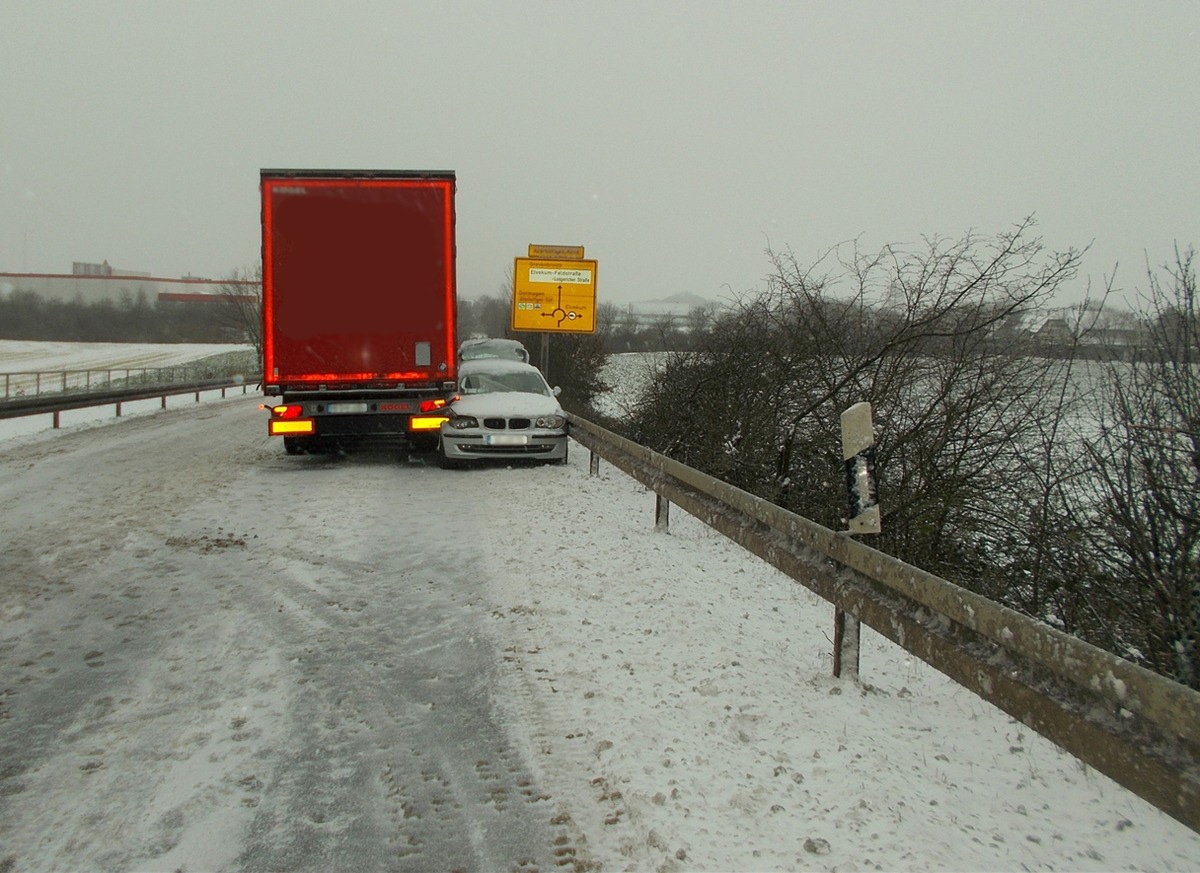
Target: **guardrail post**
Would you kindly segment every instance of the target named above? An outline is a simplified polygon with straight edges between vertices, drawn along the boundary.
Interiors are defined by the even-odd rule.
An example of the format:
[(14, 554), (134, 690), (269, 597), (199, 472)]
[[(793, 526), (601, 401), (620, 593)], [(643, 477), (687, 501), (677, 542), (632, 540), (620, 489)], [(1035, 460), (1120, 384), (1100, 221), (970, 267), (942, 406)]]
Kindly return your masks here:
[(669, 516), (670, 502), (660, 494), (656, 493), (655, 518), (655, 528), (659, 531), (667, 532), (669, 527)]
[(859, 676), (860, 640), (860, 621), (840, 608), (835, 608), (834, 617), (833, 662), (833, 677), (838, 678), (845, 678), (857, 681)]

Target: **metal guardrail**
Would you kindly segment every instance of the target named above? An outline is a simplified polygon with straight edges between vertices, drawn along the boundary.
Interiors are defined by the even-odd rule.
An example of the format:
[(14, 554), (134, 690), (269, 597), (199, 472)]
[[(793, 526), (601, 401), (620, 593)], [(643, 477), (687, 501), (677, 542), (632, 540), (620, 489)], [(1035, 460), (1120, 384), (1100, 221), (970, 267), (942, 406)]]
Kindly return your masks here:
[(115, 405), (115, 415), (120, 417), (123, 403), (141, 400), (161, 398), (162, 408), (166, 408), (166, 397), (194, 393), (198, 403), (203, 391), (220, 390), (222, 398), (230, 388), (241, 388), (243, 393), (260, 382), (258, 378), (224, 377), (191, 381), (78, 392), (61, 392), (19, 397), (0, 401), (0, 420), (46, 413), (54, 415), (54, 428), (59, 427), (59, 413), (68, 410), (100, 406)]
[(1200, 693), (906, 563), (630, 441), (571, 413), (572, 437), (593, 453), (593, 469), (599, 456), (789, 575), (846, 613), (864, 623), (1192, 829), (1200, 833)]
[(115, 390), (137, 386), (192, 383), (207, 378), (213, 378), (214, 368), (193, 366), (171, 367), (109, 367), (69, 370), (2, 372), (4, 388), (3, 401), (47, 394)]

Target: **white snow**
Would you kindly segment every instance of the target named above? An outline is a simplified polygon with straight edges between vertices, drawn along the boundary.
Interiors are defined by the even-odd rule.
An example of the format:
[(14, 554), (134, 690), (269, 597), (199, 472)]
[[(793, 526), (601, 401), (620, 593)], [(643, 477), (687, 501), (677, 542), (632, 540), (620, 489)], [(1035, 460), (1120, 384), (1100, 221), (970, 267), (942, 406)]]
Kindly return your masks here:
[[(499, 705), (541, 788), (562, 807), (588, 857), (600, 870), (1192, 870), (1200, 868), (1200, 837), (864, 627), (860, 683), (832, 679), (831, 672), (832, 607), (677, 508), (667, 533), (654, 528), (654, 495), (604, 462), (597, 477), (588, 476), (588, 452), (575, 444), (566, 468), (493, 468), (445, 474), (469, 481), (484, 528), (482, 595), (491, 614), (488, 627), (501, 660)], [(171, 863), (192, 870), (225, 863), (222, 845), (195, 831), (169, 855)], [(0, 447), (58, 440), (46, 416), (36, 432), (0, 420)], [(261, 414), (240, 396), (227, 402), (238, 421)], [(151, 801), (167, 809), (180, 800), (162, 783)], [(110, 411), (65, 425), (67, 431), (113, 420)], [(253, 528), (257, 518), (224, 518), (225, 530)], [(181, 765), (177, 784), (186, 787), (198, 776)], [(155, 689), (146, 689), (146, 706), (167, 704)], [(220, 716), (228, 722), (242, 701), (230, 701)], [(53, 367), (77, 367), (82, 360), (63, 357)], [(120, 440), (119, 426), (104, 431), (104, 439)], [(11, 367), (0, 348), (0, 372)], [(210, 833), (222, 830), (217, 812)]]
[(250, 347), (243, 345), (187, 344), (138, 344), (91, 342), (84, 343), (0, 340), (0, 373), (99, 369), (106, 368), (135, 368), (181, 366), (211, 355), (244, 350)]

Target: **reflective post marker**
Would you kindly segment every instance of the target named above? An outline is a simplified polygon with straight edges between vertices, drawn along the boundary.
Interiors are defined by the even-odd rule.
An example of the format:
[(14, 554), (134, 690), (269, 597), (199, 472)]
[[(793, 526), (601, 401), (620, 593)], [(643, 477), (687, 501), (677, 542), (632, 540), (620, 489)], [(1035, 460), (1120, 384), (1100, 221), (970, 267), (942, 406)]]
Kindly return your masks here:
[(878, 534), (881, 530), (875, 463), (874, 435), (871, 406), (868, 402), (860, 402), (841, 413), (842, 438), (849, 506), (849, 532), (853, 534)]
[[(867, 402), (859, 402), (841, 414), (843, 452), (849, 507), (849, 534), (879, 534), (881, 529), (876, 477), (873, 423), (871, 405)], [(857, 681), (859, 672), (860, 644), (860, 620), (839, 608), (835, 610), (833, 669), (834, 678), (846, 678)]]

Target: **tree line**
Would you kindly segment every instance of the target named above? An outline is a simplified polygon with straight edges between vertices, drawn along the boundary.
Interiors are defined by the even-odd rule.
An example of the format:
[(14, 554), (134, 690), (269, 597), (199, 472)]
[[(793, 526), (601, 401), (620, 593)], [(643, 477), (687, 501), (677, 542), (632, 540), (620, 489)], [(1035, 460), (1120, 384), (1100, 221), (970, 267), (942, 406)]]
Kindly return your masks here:
[(0, 299), (0, 338), (15, 340), (90, 342), (173, 343), (239, 343), (244, 341), (240, 331), (228, 321), (222, 307), (205, 302), (185, 301), (160, 301), (152, 305), (144, 292), (123, 294), (118, 299), (92, 302), (48, 299), (32, 291), (16, 291)]

